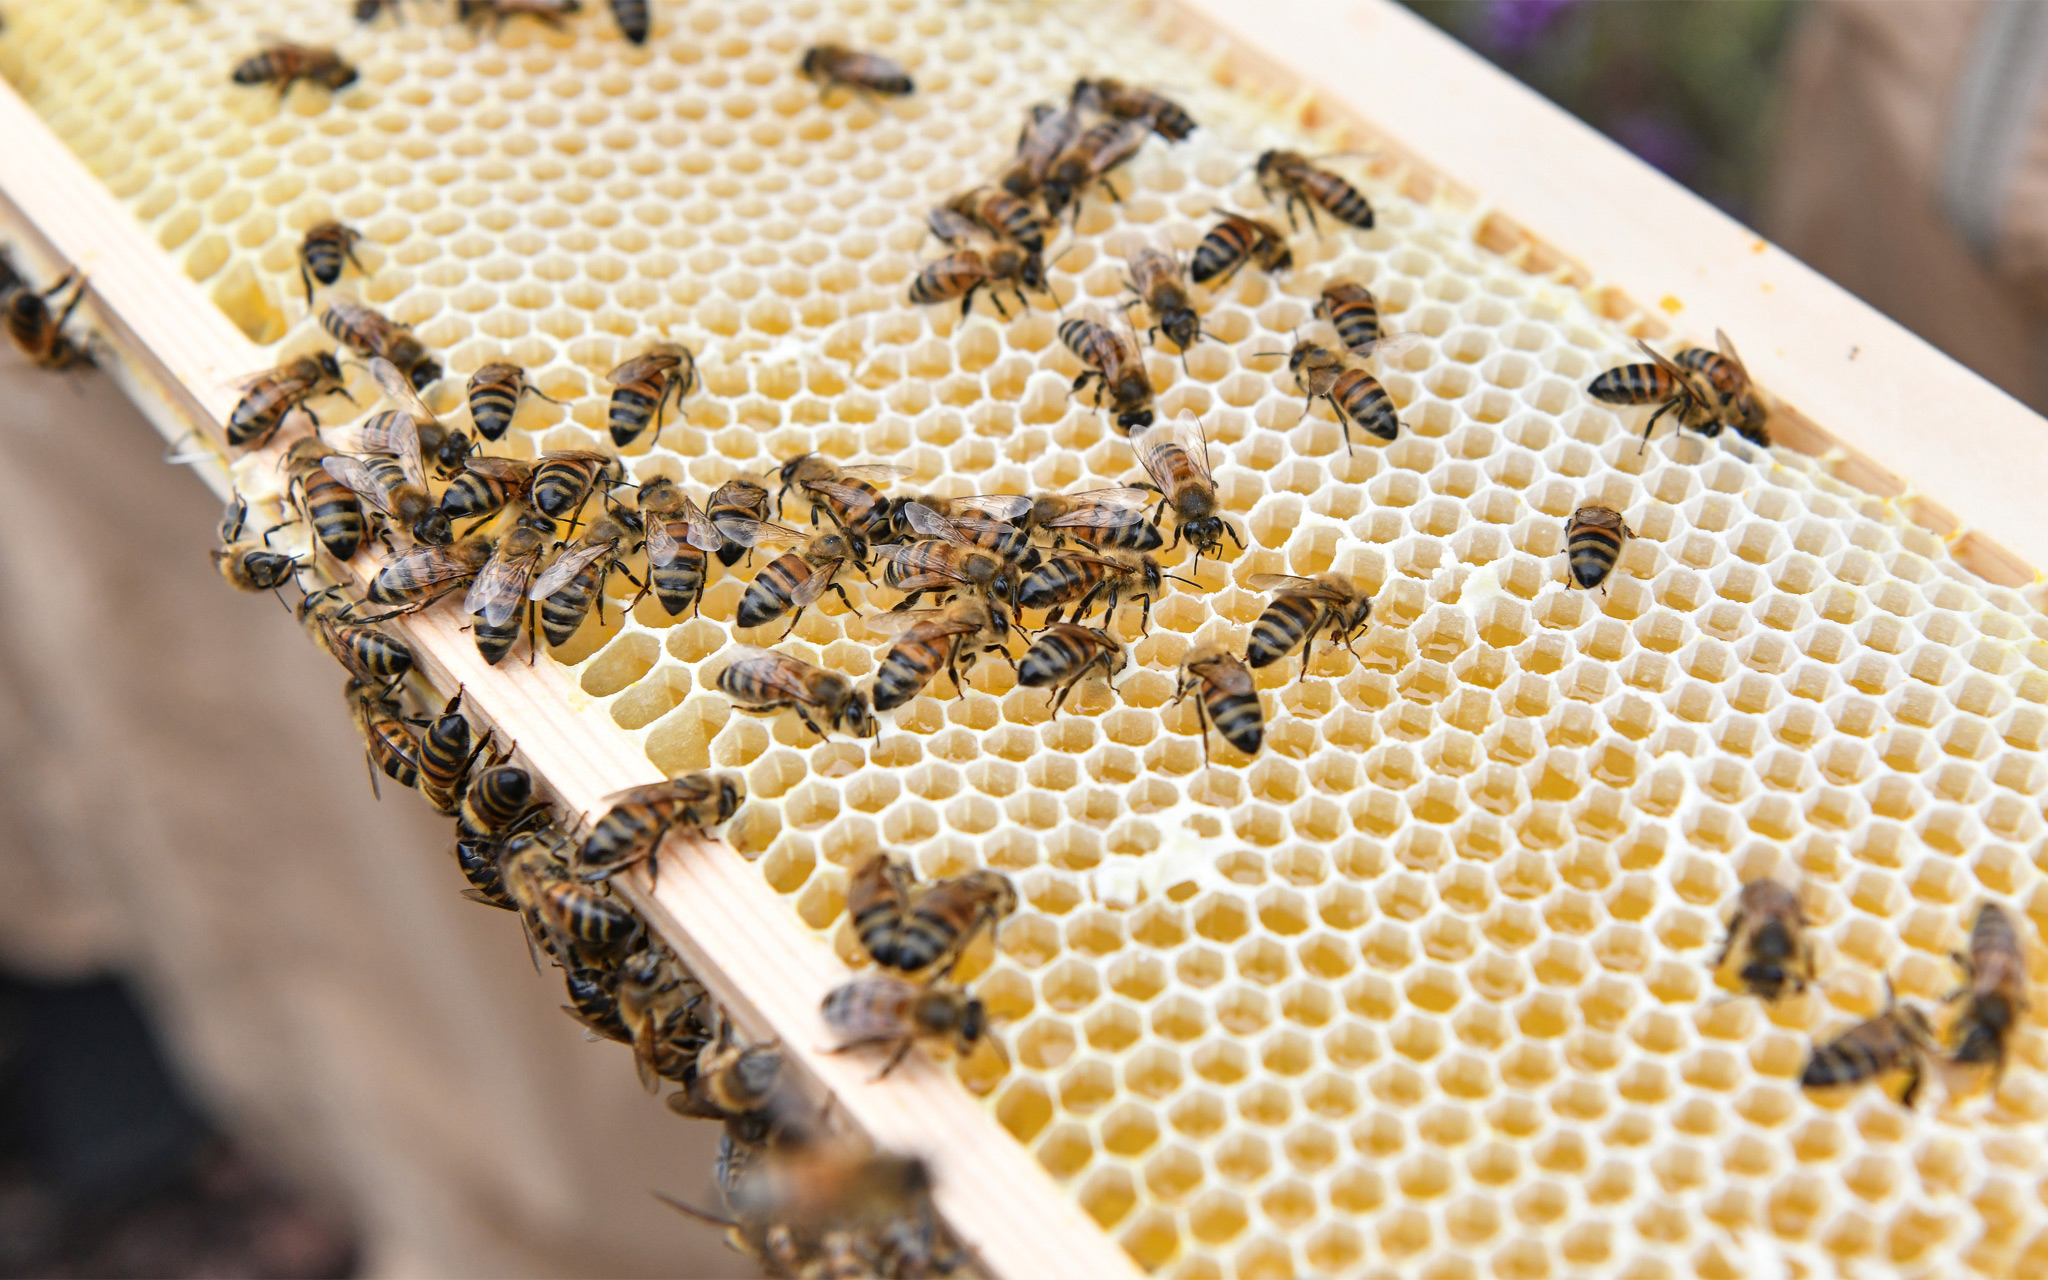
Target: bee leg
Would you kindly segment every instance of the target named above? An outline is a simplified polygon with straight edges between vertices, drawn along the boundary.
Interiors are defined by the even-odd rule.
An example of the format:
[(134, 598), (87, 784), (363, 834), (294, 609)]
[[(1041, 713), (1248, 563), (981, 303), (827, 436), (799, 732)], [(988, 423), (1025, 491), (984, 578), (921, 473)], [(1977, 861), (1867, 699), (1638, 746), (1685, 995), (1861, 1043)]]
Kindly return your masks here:
[(307, 304), (309, 308), (313, 305), (314, 291), (313, 282), (310, 271), (302, 259), (300, 263), (300, 272), (306, 295)]
[(1079, 682), (1081, 677), (1078, 673), (1074, 678), (1061, 687), (1054, 696), (1051, 711), (1053, 717), (1057, 717), (1067, 697)]
[(785, 631), (784, 636), (780, 639), (786, 639), (793, 633), (794, 629), (801, 617), (807, 606), (798, 606), (791, 618), (789, 626)]
[(1664, 401), (1651, 416), (1645, 426), (1642, 442), (1639, 446), (1639, 454), (1645, 450), (1652, 431), (1657, 420), (1669, 412), (1680, 407), (1683, 402), (1683, 396)]
[(814, 734), (822, 740), (829, 740), (829, 735), (814, 722), (810, 716), (802, 706), (792, 702), (789, 706), (803, 724)]
[(1918, 1055), (1912, 1055), (1908, 1061), (1904, 1086), (1899, 1098), (1900, 1105), (1912, 1111), (1922, 1080), (1922, 1074)]
[(841, 585), (836, 582), (828, 583), (827, 588), (839, 597), (850, 613), (860, 616), (859, 612)]
[(373, 758), (367, 748), (364, 754), (367, 769), (372, 786), (373, 798), (381, 802), (381, 791), (378, 779), (378, 771)]

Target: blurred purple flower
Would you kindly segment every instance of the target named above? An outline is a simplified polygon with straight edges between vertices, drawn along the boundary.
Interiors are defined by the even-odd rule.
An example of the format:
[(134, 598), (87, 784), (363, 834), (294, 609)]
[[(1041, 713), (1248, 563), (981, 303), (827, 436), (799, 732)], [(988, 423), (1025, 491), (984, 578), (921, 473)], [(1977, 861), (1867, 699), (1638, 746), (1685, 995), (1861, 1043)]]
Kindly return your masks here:
[(1612, 136), (1632, 153), (1667, 175), (1681, 182), (1690, 182), (1697, 167), (1701, 148), (1699, 140), (1681, 124), (1664, 114), (1638, 113), (1622, 117), (1613, 127)]
[(1544, 34), (1560, 14), (1580, 0), (1489, 0), (1484, 27), (1489, 46), (1501, 54), (1517, 56), (1527, 52)]

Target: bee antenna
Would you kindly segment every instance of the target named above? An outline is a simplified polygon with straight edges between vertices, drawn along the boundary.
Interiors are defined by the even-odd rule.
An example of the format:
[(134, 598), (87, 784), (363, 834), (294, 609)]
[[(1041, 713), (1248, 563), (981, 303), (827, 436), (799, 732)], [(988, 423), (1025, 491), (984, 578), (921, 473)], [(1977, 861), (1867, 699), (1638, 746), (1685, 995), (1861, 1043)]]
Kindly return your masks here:
[(660, 1192), (653, 1192), (654, 1197), (681, 1213), (712, 1225), (730, 1229), (738, 1225), (732, 1220), (721, 1217), (695, 1207)]
[(1171, 574), (1161, 575), (1168, 580), (1175, 581), (1198, 588), (1202, 585), (1196, 580)]

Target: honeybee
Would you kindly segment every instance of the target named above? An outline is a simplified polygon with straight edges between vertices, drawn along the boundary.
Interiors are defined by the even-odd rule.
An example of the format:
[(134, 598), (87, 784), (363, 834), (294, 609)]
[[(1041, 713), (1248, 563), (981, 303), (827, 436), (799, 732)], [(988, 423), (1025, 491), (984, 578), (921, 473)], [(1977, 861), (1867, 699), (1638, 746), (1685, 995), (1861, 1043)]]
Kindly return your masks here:
[(801, 74), (819, 85), (821, 98), (834, 87), (845, 87), (856, 92), (890, 96), (903, 96), (914, 92), (913, 80), (903, 67), (894, 61), (879, 55), (854, 51), (833, 43), (814, 45), (805, 51), (800, 64)]
[(398, 703), (389, 697), (371, 689), (362, 682), (351, 677), (345, 690), (352, 718), (363, 741), (374, 795), (382, 799), (377, 777), (379, 772), (408, 788), (416, 786), (419, 775), (414, 756), (416, 744)]
[(1081, 190), (1092, 182), (1099, 183), (1114, 201), (1121, 198), (1107, 176), (1135, 155), (1152, 132), (1152, 120), (1109, 118), (1086, 129), (1055, 159), (1039, 187), (1049, 213), (1056, 218), (1069, 203), (1075, 203), (1078, 216), (1078, 200)]
[(1212, 725), (1228, 743), (1248, 755), (1256, 755), (1263, 740), (1264, 717), (1263, 708), (1249, 671), (1240, 659), (1217, 646), (1204, 646), (1191, 651), (1183, 662), (1174, 700), (1178, 702), (1197, 692), (1196, 706), (1202, 734), (1205, 766), (1209, 763), (1208, 731)]
[(1086, 367), (1072, 382), (1070, 396), (1095, 383), (1095, 406), (1111, 410), (1117, 428), (1127, 436), (1153, 423), (1155, 416), (1152, 386), (1135, 342), (1130, 342), (1107, 325), (1090, 318), (1078, 317), (1061, 322), (1057, 332), (1061, 340)]
[(427, 724), (426, 731), (418, 736), (417, 762), (420, 770), (419, 790), (438, 811), (452, 815), (460, 810), (470, 768), (489, 746), (488, 741), (477, 743), (467, 718), (460, 708), (463, 694), (459, 689), (440, 715)]
[(609, 0), (609, 7), (621, 34), (630, 44), (643, 45), (647, 42), (651, 29), (651, 0)]
[(895, 957), (897, 939), (915, 887), (915, 875), (907, 865), (885, 852), (876, 852), (854, 869), (847, 881), (845, 905), (847, 919), (864, 949), (880, 963), (894, 967), (881, 956)]
[[(992, 234), (1011, 241), (1033, 255), (1042, 254), (1047, 236), (1046, 223), (1030, 203), (999, 188), (979, 187), (955, 197), (944, 206), (947, 211), (966, 218)], [(952, 242), (949, 236), (941, 234), (940, 238)]]
[(887, 1077), (917, 1042), (949, 1043), (963, 1057), (973, 1051), (987, 1032), (987, 1016), (980, 1001), (964, 991), (924, 987), (893, 976), (873, 973), (856, 978), (828, 992), (820, 1008), (827, 1026), (841, 1037), (841, 1043), (828, 1052), (838, 1053), (869, 1045), (892, 1045), (895, 1050), (874, 1079)]
[(1903, 1070), (1903, 1087), (1897, 1098), (1901, 1105), (1911, 1109), (1922, 1079), (1924, 1058), (1937, 1052), (1933, 1032), (1924, 1014), (1916, 1007), (1899, 1005), (1887, 979), (1887, 1006), (1882, 1014), (1852, 1028), (1829, 1043), (1815, 1047), (1801, 1074), (1801, 1087), (1818, 1088), (1857, 1083), (1896, 1070)]
[[(769, 1252), (790, 1255), (813, 1248), (822, 1236), (887, 1222), (914, 1211), (929, 1193), (932, 1178), (925, 1164), (917, 1158), (867, 1152), (846, 1139), (826, 1139), (774, 1150), (749, 1165), (727, 1193), (727, 1201), (742, 1231), (765, 1236), (778, 1225), (786, 1235), (803, 1239)], [(844, 1271), (818, 1274), (844, 1275)]]
[[(891, 917), (885, 903), (889, 894), (902, 887), (907, 869), (884, 872), (890, 883), (879, 886), (881, 894), (865, 903), (870, 907), (865, 917), (855, 916), (859, 937), (878, 965), (912, 974), (929, 970), (926, 982), (944, 980), (984, 928), (993, 930), (1018, 907), (1018, 894), (1006, 875), (983, 868), (914, 890)], [(848, 911), (853, 915), (854, 885), (849, 882)], [(870, 879), (862, 888), (877, 888)]]
[(1724, 332), (1716, 330), (1717, 351), (1701, 347), (1687, 347), (1674, 358), (1679, 367), (1703, 375), (1720, 422), (1758, 446), (1768, 446), (1767, 412), (1732, 342)]
[(528, 592), (529, 599), (539, 602), (542, 633), (553, 648), (565, 645), (585, 620), (595, 602), (602, 624), (603, 587), (611, 572), (618, 571), (638, 586), (643, 584), (624, 567), (619, 550), (642, 532), (638, 514), (620, 509), (590, 523), (581, 537), (533, 580)]
[(969, 673), (983, 652), (1002, 653), (1010, 625), (1002, 610), (974, 597), (967, 597), (942, 610), (890, 613), (871, 625), (900, 626), (902, 630), (881, 661), (873, 685), (873, 707), (878, 712), (901, 706), (917, 696), (942, 669), (950, 676), (959, 697), (965, 697), (965, 673)]
[(1168, 576), (1150, 556), (1127, 553), (1094, 554), (1069, 550), (1054, 551), (1041, 565), (1024, 576), (1017, 589), (1014, 602), (1022, 609), (1048, 609), (1047, 624), (1060, 623), (1066, 604), (1074, 604), (1072, 616), (1077, 622), (1086, 617), (1098, 600), (1102, 603), (1105, 624), (1123, 602), (1142, 601), (1141, 634), (1149, 634), (1149, 613)]
[(416, 390), (422, 390), (442, 376), (441, 366), (431, 358), (424, 346), (409, 328), (395, 323), (375, 310), (354, 302), (330, 297), (320, 316), (322, 325), (330, 335), (365, 358), (383, 357), (403, 373)]
[(1018, 668), (1020, 684), (1029, 687), (1059, 686), (1051, 704), (1055, 717), (1070, 693), (1092, 670), (1098, 669), (1107, 683), (1131, 663), (1127, 649), (1105, 630), (1066, 623), (1049, 624), (1022, 657)]
[(317, 438), (309, 437), (294, 442), (283, 461), (288, 480), (288, 494), (308, 521), (317, 541), (333, 558), (344, 563), (353, 558), (360, 547), (365, 527), (361, 504), (352, 491), (333, 478), (321, 464), (330, 453)]
[(1724, 348), (1721, 355), (1695, 347), (1681, 353), (1679, 362), (1666, 357), (1643, 342), (1636, 344), (1650, 359), (1650, 363), (1627, 364), (1602, 373), (1589, 384), (1588, 394), (1603, 402), (1621, 405), (1658, 405), (1645, 424), (1643, 448), (1659, 418), (1672, 413), (1681, 428), (1712, 438), (1727, 425), (1758, 444), (1769, 444), (1763, 426), (1764, 412), (1751, 391), (1749, 380), (1724, 333), (1718, 337)]
[(1053, 163), (1082, 131), (1084, 115), (1079, 110), (1058, 108), (1042, 103), (1031, 108), (1030, 119), (1020, 133), (1014, 162), (999, 180), (999, 184), (1010, 196), (1027, 198), (1037, 193)]
[(724, 520), (718, 527), (728, 537), (751, 546), (769, 540), (799, 541), (804, 545), (780, 556), (762, 568), (743, 594), (734, 618), (739, 627), (762, 626), (794, 608), (788, 631), (792, 631), (804, 610), (832, 590), (851, 613), (860, 613), (835, 578), (849, 564), (865, 577), (864, 561), (869, 547), (858, 534), (834, 533), (805, 539), (800, 531), (758, 521), (744, 521), (737, 517)]
[(354, 0), (353, 13), (356, 23), (367, 25), (373, 23), (384, 13), (388, 12), (401, 21), (403, 17), (400, 0)]
[(913, 608), (917, 600), (928, 593), (937, 593), (944, 600), (963, 587), (974, 589), (991, 598), (1011, 599), (1017, 582), (1012, 575), (1013, 566), (1000, 555), (966, 543), (937, 539), (925, 539), (907, 543), (883, 545), (874, 549), (882, 564), (884, 585), (906, 594), (895, 608), (900, 611)]
[(572, 868), (585, 881), (599, 881), (650, 858), (670, 831), (680, 828), (702, 835), (731, 818), (746, 794), (744, 782), (735, 775), (686, 773), (664, 781), (632, 788), (608, 797), (609, 807), (573, 857)]
[(563, 1010), (597, 1038), (631, 1045), (631, 1032), (619, 1015), (617, 1000), (612, 990), (613, 976), (608, 968), (585, 966), (573, 960), (563, 965), (565, 991), (570, 1003), (562, 1006)]
[[(1056, 542), (1070, 533), (1087, 539), (1106, 531), (1147, 528), (1143, 512), (1153, 499), (1146, 490), (1119, 486), (1071, 494), (1044, 493), (1031, 498), (1020, 495), (978, 495), (952, 500), (954, 505), (999, 520), (1017, 521), (1023, 529), (1048, 532)], [(1122, 549), (1146, 550), (1152, 547), (1129, 546)]]
[(532, 779), (526, 770), (515, 765), (501, 764), (473, 773), (463, 788), (456, 816), (456, 857), (471, 890), (464, 896), (504, 909), (517, 909), (505, 890), (499, 868), (498, 850), (502, 841), (524, 824), (544, 813), (534, 807)]
[(1031, 545), (1028, 532), (1012, 524), (963, 512), (958, 515), (943, 514), (925, 501), (904, 500), (895, 506), (892, 523), (899, 533), (905, 529), (917, 537), (935, 538), (992, 552), (1019, 570), (1035, 567), (1040, 560), (1039, 551)]
[(1343, 428), (1347, 454), (1352, 450), (1350, 427), (1355, 424), (1367, 434), (1389, 442), (1397, 437), (1400, 424), (1394, 403), (1382, 384), (1353, 357), (1303, 339), (1288, 354), (1288, 364), (1309, 407), (1319, 397), (1328, 402)]
[(1004, 319), (1009, 315), (1001, 300), (1000, 287), (1006, 284), (1015, 295), (1021, 308), (1029, 309), (1025, 289), (1046, 292), (1043, 259), (1018, 245), (988, 242), (958, 249), (923, 266), (910, 285), (909, 300), (922, 306), (961, 298), (961, 317), (971, 315), (975, 294), (986, 287), (992, 304)]
[(1319, 631), (1327, 631), (1333, 644), (1350, 646), (1369, 624), (1373, 602), (1363, 583), (1332, 572), (1312, 578), (1270, 574), (1252, 575), (1247, 584), (1254, 590), (1279, 593), (1254, 624), (1245, 655), (1249, 666), (1258, 669), (1278, 661), (1301, 648), (1304, 677), (1312, 657), (1313, 641)]
[(561, 403), (530, 385), (521, 366), (504, 362), (491, 362), (481, 367), (468, 379), (466, 397), (473, 424), (481, 438), (494, 441), (503, 437), (510, 428), (521, 396), (529, 391), (538, 397), (557, 404)]
[[(46, 290), (39, 292), (19, 282), (0, 291), (0, 303), (4, 303), (6, 327), (11, 340), (33, 362), (46, 369), (62, 369), (85, 360), (85, 352), (62, 331), (81, 301), (87, 285), (85, 275), (73, 269)], [(67, 287), (74, 289), (71, 296), (61, 307), (54, 310), (52, 300)]]
[(1161, 497), (1155, 518), (1171, 509), (1177, 522), (1174, 546), (1185, 540), (1194, 550), (1197, 562), (1203, 553), (1218, 557), (1221, 540), (1226, 535), (1241, 549), (1245, 546), (1221, 511), (1211, 472), (1205, 430), (1199, 419), (1185, 412), (1174, 423), (1155, 426), (1133, 444), (1142, 466)]
[(648, 584), (666, 613), (673, 617), (698, 605), (707, 573), (707, 552), (721, 549), (725, 537), (675, 482), (662, 476), (643, 483), (639, 493), (639, 508), (644, 527), (648, 566)]
[(1185, 354), (1202, 336), (1200, 319), (1183, 284), (1183, 269), (1177, 257), (1161, 249), (1148, 247), (1140, 250), (1130, 261), (1128, 285), (1149, 310), (1154, 322), (1147, 335), (1156, 343), (1161, 331), (1180, 349), (1185, 365)]
[(375, 455), (364, 458), (329, 453), (320, 464), (330, 477), (350, 490), (377, 515), (384, 530), (395, 524), (407, 531), (415, 542), (431, 545), (447, 545), (455, 540), (451, 524), (430, 493), (407, 475), (405, 467), (394, 458)]
[(292, 409), (300, 409), (317, 424), (319, 419), (303, 408), (305, 402), (318, 395), (347, 394), (338, 362), (332, 352), (320, 352), (255, 375), (243, 381), (244, 393), (231, 413), (224, 435), (229, 445), (253, 450), (268, 444)]
[(231, 74), (232, 82), (242, 86), (275, 85), (280, 99), (299, 81), (323, 85), (331, 91), (338, 91), (354, 83), (359, 73), (332, 48), (311, 46), (278, 40), (237, 64)]
[(362, 686), (379, 690), (381, 696), (388, 696), (415, 666), (415, 657), (408, 644), (371, 623), (356, 621), (348, 616), (348, 605), (340, 598), (338, 586), (307, 594), (298, 605), (295, 616), (313, 639), (342, 665), (352, 678)]
[(1355, 355), (1368, 356), (1382, 339), (1380, 316), (1376, 300), (1368, 287), (1349, 280), (1335, 280), (1325, 285), (1314, 309), (1315, 316), (1331, 323), (1344, 347)]
[(846, 676), (810, 665), (798, 658), (744, 645), (735, 647), (735, 656), (716, 677), (716, 686), (742, 711), (767, 714), (786, 709), (794, 711), (807, 728), (822, 738), (829, 736), (812, 717), (814, 712), (831, 728), (844, 728), (857, 737), (875, 737), (879, 730), (866, 698)]
[(1093, 111), (1126, 120), (1144, 120), (1153, 131), (1169, 142), (1180, 142), (1188, 138), (1198, 125), (1180, 104), (1152, 90), (1128, 85), (1106, 76), (1093, 79), (1078, 79), (1072, 88), (1071, 102), (1077, 108)]
[(510, 458), (472, 456), (464, 460), (464, 468), (452, 480), (441, 496), (440, 509), (451, 519), (487, 519), (512, 503), (527, 501), (532, 489), (533, 464)]
[(1987, 901), (1979, 907), (1972, 926), (1967, 953), (1952, 956), (1967, 978), (1967, 984), (1950, 998), (1966, 1000), (1962, 1014), (1949, 1029), (1955, 1044), (1955, 1061), (1968, 1065), (1992, 1064), (1994, 1072), (2003, 1070), (2007, 1038), (2029, 1006), (2026, 966), (2015, 925), (2004, 909)]
[(381, 567), (365, 591), (367, 602), (391, 607), (385, 616), (416, 612), (427, 607), (444, 596), (469, 585), (493, 555), (494, 543), (489, 537), (472, 535), (445, 546), (425, 545), (397, 555)]
[(473, 615), (472, 633), (479, 652), (491, 666), (503, 660), (515, 643), (520, 629), (518, 618), (523, 607), (527, 613), (526, 627), (531, 631), (533, 609), (526, 594), (558, 528), (554, 520), (527, 507), (518, 508), (513, 524), (496, 543), (488, 562), (476, 575), (462, 603), (462, 613)]
[(557, 30), (565, 28), (564, 18), (581, 11), (580, 0), (457, 0), (457, 19), (473, 29), (479, 29), (488, 21), (496, 31), (513, 17), (522, 16), (532, 17)]
[(1374, 213), (1367, 199), (1344, 179), (1315, 165), (1306, 157), (1294, 151), (1275, 149), (1262, 153), (1255, 168), (1261, 190), (1270, 201), (1277, 194), (1284, 200), (1291, 227), (1299, 229), (1294, 217), (1297, 203), (1310, 218), (1312, 229), (1316, 228), (1316, 211), (1319, 207), (1342, 223), (1368, 231), (1374, 227)]
[(1292, 254), (1281, 233), (1269, 224), (1237, 214), (1226, 213), (1198, 245), (1191, 262), (1190, 277), (1194, 283), (1219, 287), (1247, 263), (1255, 261), (1262, 270), (1274, 275), (1292, 268)]
[(1779, 881), (1766, 877), (1742, 885), (1722, 948), (1709, 967), (1716, 973), (1733, 957), (1744, 991), (1770, 1002), (1780, 997), (1788, 986), (1801, 992), (1816, 975), (1812, 940), (1805, 932), (1805, 915), (1794, 891)]
[(433, 462), (437, 474), (445, 478), (459, 473), (475, 450), (475, 442), (461, 428), (443, 423), (424, 402), (397, 367), (381, 356), (368, 361), (370, 373), (382, 391), (399, 405), (401, 414), (412, 421), (420, 455)]
[(1603, 584), (1615, 568), (1627, 539), (1634, 536), (1621, 513), (1601, 504), (1589, 503), (1578, 508), (1567, 522), (1565, 532), (1571, 584), (1583, 589), (1604, 588)]
[[(613, 896), (608, 886), (583, 884), (566, 876), (553, 849), (535, 835), (522, 834), (509, 841), (499, 864), (506, 892), (515, 902), (530, 931), (537, 932), (547, 951), (565, 964), (601, 965), (604, 957), (624, 951), (642, 934), (642, 923), (629, 905)], [(626, 984), (622, 966), (619, 989), (623, 1000)]]
[(679, 1031), (687, 1033), (691, 1008), (706, 998), (701, 986), (684, 974), (665, 948), (654, 945), (635, 950), (619, 967), (615, 989), (619, 1017), (629, 1031), (641, 1083), (651, 1093), (656, 1092), (671, 1047)]
[(670, 1096), (667, 1103), (671, 1110), (685, 1117), (724, 1120), (748, 1116), (767, 1111), (775, 1101), (781, 1078), (784, 1055), (776, 1042), (741, 1045), (735, 1036), (729, 1018), (720, 1012), (717, 1038), (699, 1053), (688, 1090)]
[(624, 482), (624, 463), (615, 456), (590, 451), (555, 451), (543, 453), (536, 459), (532, 474), (531, 505), (541, 513), (557, 519), (573, 519), (594, 490), (608, 491), (612, 486)]
[(216, 567), (227, 582), (238, 590), (253, 592), (276, 590), (295, 578), (302, 564), (289, 554), (270, 550), (267, 539), (271, 530), (266, 530), (262, 540), (245, 539), (247, 503), (238, 495), (230, 501), (219, 529), (221, 545), (210, 552)]
[(339, 280), (345, 261), (355, 265), (360, 273), (364, 269), (352, 250), (362, 234), (337, 221), (328, 220), (316, 224), (305, 233), (299, 252), (299, 265), (308, 305), (313, 303), (314, 281), (331, 286)]
[[(765, 521), (768, 515), (769, 492), (766, 488), (750, 479), (736, 478), (722, 484), (711, 493), (705, 508), (705, 515), (716, 527), (720, 520), (737, 518)], [(750, 551), (747, 545), (727, 538), (721, 533), (723, 540), (717, 552), (720, 563), (729, 568)]]
[(886, 534), (892, 514), (891, 502), (874, 486), (912, 474), (908, 468), (890, 465), (838, 466), (821, 455), (807, 452), (784, 463), (778, 472), (781, 482), (778, 498), (786, 499), (792, 488), (800, 489), (810, 505), (810, 521), (815, 527), (821, 510), (842, 530), (872, 541)]
[(652, 345), (646, 352), (614, 368), (608, 376), (614, 387), (608, 411), (609, 430), (616, 445), (622, 448), (635, 441), (652, 421), (657, 435), (661, 427), (661, 412), (672, 395), (679, 405), (698, 382), (693, 354), (682, 344), (664, 342)]

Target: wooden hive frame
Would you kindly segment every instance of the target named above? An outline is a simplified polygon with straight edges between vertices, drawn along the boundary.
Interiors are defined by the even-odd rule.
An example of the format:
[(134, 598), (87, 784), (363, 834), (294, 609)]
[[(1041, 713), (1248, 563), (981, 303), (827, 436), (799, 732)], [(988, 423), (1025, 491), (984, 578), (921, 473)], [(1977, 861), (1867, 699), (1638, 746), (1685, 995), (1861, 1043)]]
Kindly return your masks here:
[[(1651, 170), (1387, 0), (1311, 0), (1254, 8), (1224, 0), (1151, 0), (1146, 12), (1161, 32), (1212, 57), (1219, 78), (1291, 100), (1306, 121), (1341, 128), (1351, 144), (1421, 159), (1425, 176), (1490, 207), (1482, 243), (1599, 292), (1602, 310), (1652, 338), (1677, 328), (1723, 327), (1740, 334), (1753, 371), (1782, 403), (1780, 442), (1828, 459), (1837, 475), (1900, 503), (1912, 519), (1949, 540), (1959, 559), (1993, 583), (2036, 588), (2048, 556), (2048, 526), (2033, 516), (2048, 476), (2039, 448), (2041, 420), (1948, 358)], [(657, 882), (634, 878), (626, 892), (751, 1037), (779, 1037), (803, 1076), (881, 1145), (928, 1153), (936, 1168), (939, 1210), (993, 1276), (1135, 1274), (1132, 1264), (969, 1095), (919, 1055), (887, 1082), (871, 1082), (872, 1062), (826, 1055), (818, 999), (846, 970), (748, 865), (722, 844), (672, 847)], [(194, 286), (9, 87), (0, 89), (0, 223), (39, 275), (76, 265), (92, 280), (83, 313), (114, 355), (109, 371), (170, 439), (197, 430), (219, 446), (238, 376), (267, 363), (261, 350)], [(455, 619), (438, 610), (395, 623), (436, 688), (466, 690), (468, 707), (510, 741), (568, 814), (594, 815), (606, 794), (659, 777), (633, 744), (592, 731), (571, 713), (574, 685), (554, 664), (486, 666)]]

